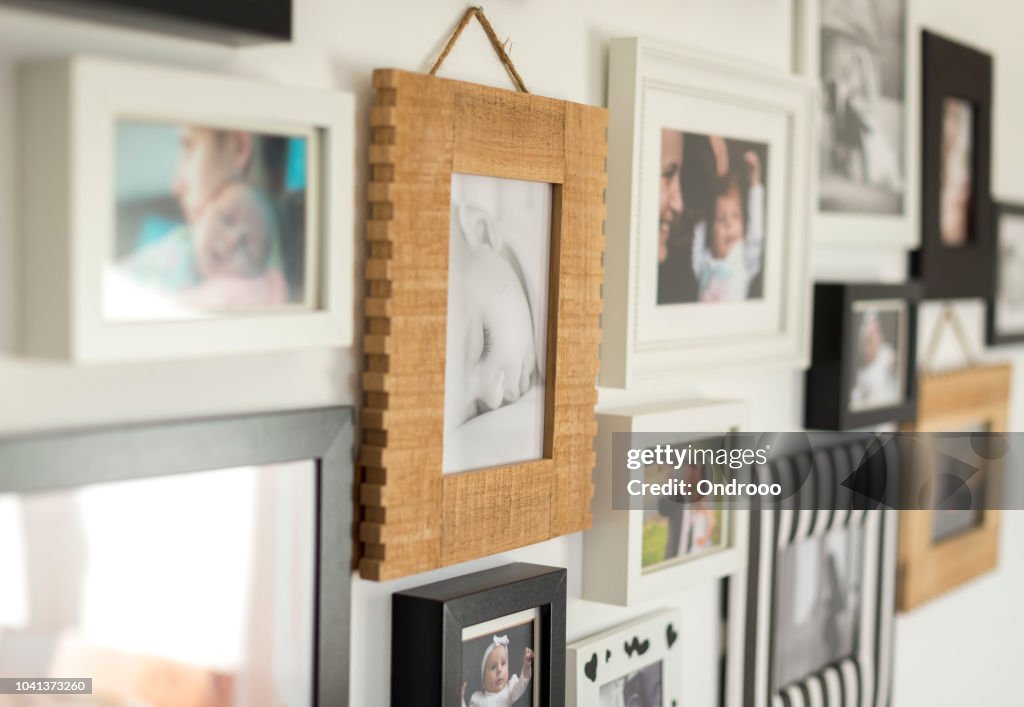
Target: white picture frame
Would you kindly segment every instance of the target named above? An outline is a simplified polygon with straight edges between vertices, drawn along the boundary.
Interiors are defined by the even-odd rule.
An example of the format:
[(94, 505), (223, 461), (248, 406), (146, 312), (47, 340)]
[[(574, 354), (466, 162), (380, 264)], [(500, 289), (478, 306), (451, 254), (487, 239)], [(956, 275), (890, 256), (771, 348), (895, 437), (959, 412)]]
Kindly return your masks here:
[[(633, 38), (611, 41), (608, 93), (610, 110), (607, 201), (607, 231), (600, 385), (623, 388), (654, 385), (669, 379), (692, 379), (712, 368), (747, 365), (801, 368), (807, 365), (809, 353), (810, 223), (814, 169), (812, 118), (814, 100), (811, 82), (783, 71), (696, 52), (668, 44)], [(762, 291), (743, 301), (658, 303), (659, 243), (660, 150), (663, 130), (725, 137), (728, 141), (760, 144), (769, 157), (764, 169), (765, 201)]]
[[(87, 56), (29, 63), (20, 68), (19, 117), (22, 124), (20, 222), (23, 278), (19, 347), (22, 354), (86, 364), (352, 345), (354, 314), (354, 103), (351, 94), (277, 85), (246, 78), (122, 62)], [(246, 131), (316, 136), (315, 151), (307, 149), (309, 190), (316, 189), (318, 209), (306, 211), (316, 246), (305, 249), (304, 277), (317, 277), (316, 295), (305, 294), (306, 307), (284, 307), (169, 321), (123, 321), (108, 317), (104, 310), (105, 271), (112, 259), (115, 210), (115, 133), (118, 120), (141, 120), (172, 124), (238, 128)]]
[(686, 628), (681, 610), (676, 608), (663, 610), (643, 616), (622, 625), (568, 645), (566, 649), (567, 665), (566, 679), (567, 707), (604, 707), (609, 700), (602, 701), (602, 687), (615, 688), (617, 682), (660, 663), (659, 675), (661, 688), (661, 705), (683, 704), (683, 652)]
[[(869, 509), (867, 499), (844, 488), (842, 483), (867, 455), (876, 453), (857, 440), (812, 449), (811, 459), (777, 458), (759, 469), (761, 481), (781, 483), (784, 488), (795, 488), (798, 467), (811, 461), (811, 472), (795, 496), (783, 501), (779, 508), (765, 508), (753, 514), (750, 531), (750, 558), (748, 567), (746, 643), (749, 647), (744, 703), (748, 707), (832, 707), (845, 706), (876, 707), (888, 704), (891, 696), (898, 512), (884, 507)], [(777, 571), (783, 552), (803, 542), (827, 541), (830, 535), (849, 531), (861, 532), (860, 574), (857, 582), (859, 614), (854, 622), (855, 652), (773, 689), (775, 648), (785, 633), (778, 625), (776, 601), (779, 595)], [(897, 463), (898, 453), (890, 443), (882, 449), (889, 469)], [(814, 650), (804, 645), (804, 653)]]
[[(900, 0), (905, 4), (903, 64), (904, 68), (903, 161), (903, 186), (902, 209), (900, 214), (828, 212), (820, 210), (816, 197), (814, 208), (814, 239), (818, 244), (839, 247), (874, 247), (914, 251), (920, 244), (920, 207), (921, 33), (915, 10), (916, 0)], [(820, 101), (823, 95), (821, 85), (821, 32), (822, 0), (797, 0), (794, 4), (794, 71), (814, 83)], [(822, 129), (819, 102), (815, 108), (815, 136), (818, 140)], [(821, 178), (817, 167), (821, 162), (820, 157), (816, 162), (814, 182)], [(820, 149), (816, 142), (814, 150)]]
[[(743, 430), (747, 423), (747, 405), (737, 401), (693, 401), (685, 403), (655, 404), (606, 411), (598, 414), (597, 465), (594, 476), (595, 491), (592, 503), (593, 526), (583, 537), (583, 598), (604, 603), (629, 606), (671, 596), (684, 588), (734, 575), (744, 569), (747, 559), (749, 512), (730, 508), (720, 509), (728, 531), (722, 547), (643, 571), (644, 511), (613, 508), (615, 465), (614, 441), (617, 435), (621, 444), (635, 439), (642, 444), (657, 432), (658, 443), (684, 443), (701, 439), (704, 433), (719, 435)], [(630, 478), (643, 478), (644, 469), (630, 472)]]

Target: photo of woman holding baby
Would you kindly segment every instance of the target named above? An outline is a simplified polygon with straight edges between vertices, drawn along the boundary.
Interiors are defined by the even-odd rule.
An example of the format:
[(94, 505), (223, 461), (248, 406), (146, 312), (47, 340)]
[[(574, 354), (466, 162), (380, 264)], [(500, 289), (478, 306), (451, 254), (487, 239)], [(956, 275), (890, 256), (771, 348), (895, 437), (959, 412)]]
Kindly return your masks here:
[(657, 301), (659, 305), (690, 303), (735, 302), (762, 298), (765, 239), (768, 148), (766, 144), (714, 135), (706, 135), (663, 128), (661, 136), (661, 159), (659, 197), (659, 229)]
[(315, 239), (307, 239), (307, 139), (301, 136), (275, 135), (199, 125), (119, 121), (116, 134), (115, 213), (116, 236), (112, 264), (105, 276), (105, 315), (114, 320), (150, 320), (173, 319), (310, 304), (308, 247)]

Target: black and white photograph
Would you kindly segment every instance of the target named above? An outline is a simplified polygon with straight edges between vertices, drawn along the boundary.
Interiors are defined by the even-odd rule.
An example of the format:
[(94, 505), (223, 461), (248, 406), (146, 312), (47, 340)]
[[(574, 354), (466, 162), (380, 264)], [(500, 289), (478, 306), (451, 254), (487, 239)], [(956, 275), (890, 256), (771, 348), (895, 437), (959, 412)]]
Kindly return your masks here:
[[(952, 456), (935, 449), (932, 455), (933, 470), (932, 481), (933, 515), (932, 542), (939, 543), (959, 536), (981, 525), (985, 511), (988, 473), (987, 467), (984, 463), (965, 478), (964, 463)], [(957, 425), (957, 433), (983, 435), (991, 432), (991, 426), (987, 423)]]
[(904, 209), (905, 175), (904, 153), (906, 0), (822, 0), (820, 56), (822, 114), (820, 136), (820, 158), (821, 172), (819, 205), (820, 211), (866, 214), (900, 214)]
[(766, 213), (768, 144), (716, 135), (692, 134), (666, 128), (661, 131), (660, 155), (657, 305), (689, 303), (738, 302), (762, 298), (766, 240)]
[(662, 694), (662, 674), (663, 666), (662, 661), (658, 660), (642, 668), (604, 684), (600, 687), (599, 700), (599, 707), (663, 707)]
[(776, 577), (774, 646), (772, 672), (772, 692), (855, 653), (857, 649), (862, 596), (861, 580), (863, 563), (863, 527), (856, 526), (832, 531), (823, 536), (809, 538), (785, 548), (779, 554)]
[(851, 358), (854, 363), (850, 388), (849, 408), (851, 412), (856, 412), (896, 405), (904, 399), (905, 380), (907, 364), (907, 330), (906, 304), (903, 300), (882, 301), (853, 302), (853, 354)]
[(288, 308), (312, 309), (317, 269), (315, 261), (319, 213), (308, 166), (312, 146), (307, 136), (265, 133), (207, 125), (120, 120), (116, 122), (114, 176), (116, 237), (104, 281), (104, 315), (111, 321), (140, 321), (186, 319)]
[(973, 192), (973, 159), (974, 111), (970, 102), (959, 98), (947, 98), (943, 101), (941, 160), (940, 210), (939, 219), (941, 243), (948, 247), (959, 247), (965, 245), (971, 237), (970, 215)]
[(1024, 337), (1024, 209), (1002, 206), (997, 223), (996, 243), (997, 257), (996, 275), (997, 284), (992, 313), (994, 328), (996, 336), (1002, 338)]
[(550, 184), (472, 175), (452, 174), (445, 379), (443, 474), (542, 458), (545, 426), (545, 390), (552, 210), (552, 188)]
[(463, 683), (461, 687), (461, 707), (532, 707), (539, 704), (538, 695), (537, 612), (533, 610), (502, 619), (463, 629)]

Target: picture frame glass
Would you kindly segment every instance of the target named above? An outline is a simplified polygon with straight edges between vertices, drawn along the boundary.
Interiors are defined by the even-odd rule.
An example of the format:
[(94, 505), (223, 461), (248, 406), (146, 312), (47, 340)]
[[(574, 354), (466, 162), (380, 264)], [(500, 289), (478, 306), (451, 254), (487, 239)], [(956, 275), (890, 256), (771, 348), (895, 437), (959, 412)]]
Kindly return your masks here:
[(958, 248), (968, 245), (976, 236), (971, 222), (972, 204), (976, 197), (974, 188), (976, 163), (975, 131), (976, 109), (970, 101), (956, 97), (945, 97), (942, 102), (941, 165), (939, 208), (939, 234), (942, 245), (948, 248)]
[(664, 660), (656, 659), (643, 667), (602, 684), (599, 691), (599, 707), (662, 707)]
[(994, 306), (994, 322), (997, 333), (1002, 336), (1024, 336), (1024, 214), (1002, 212), (997, 227), (997, 288)]
[(549, 284), (552, 253), (552, 222), (554, 187), (548, 183), (457, 173), (452, 173), (447, 314), (445, 345), (444, 428), (442, 472), (446, 474), (543, 458), (547, 418), (546, 382), (548, 375)]
[[(730, 546), (730, 526), (731, 512), (719, 504), (701, 497), (696, 488), (701, 480), (713, 481), (722, 478), (720, 472), (716, 477), (716, 465), (700, 461), (684, 464), (678, 469), (669, 464), (649, 464), (643, 469), (644, 483), (663, 484), (674, 479), (689, 485), (690, 497), (659, 496), (656, 504), (644, 504), (643, 515), (641, 565), (643, 573), (654, 572), (726, 549)], [(700, 449), (702, 440), (696, 440), (691, 445)]]
[(541, 648), (541, 615), (539, 607), (524, 611), (467, 627), (462, 630), (463, 682), (462, 689), (462, 704), (486, 704), (490, 701), (504, 700), (519, 707), (541, 707), (539, 671), (544, 664)]
[(852, 303), (850, 336), (848, 346), (851, 365), (850, 372), (848, 410), (853, 413), (899, 405), (905, 400), (908, 376), (908, 303), (901, 299), (881, 300), (860, 300)]
[(293, 705), (313, 705), (316, 635), (317, 461), (301, 461), (90, 484), (79, 487), (20, 494), (0, 493), (0, 551), (10, 562), (0, 589), (0, 673), (43, 675), (90, 675), (97, 699), (114, 703), (157, 702), (169, 704), (193, 703), (205, 694), (216, 705), (231, 705), (238, 696), (270, 689)]
[(857, 526), (832, 531), (822, 536), (811, 537), (786, 547), (779, 551), (775, 590), (775, 621), (771, 688), (773, 693), (791, 683), (802, 680), (808, 675), (857, 653), (861, 621), (861, 607), (863, 599), (864, 528)]
[(851, 4), (842, 0), (822, 0), (820, 18), (820, 77), (822, 88), (819, 140), (820, 163), (819, 210), (826, 213), (897, 215), (904, 213), (906, 171), (905, 152), (907, 1), (868, 0)]
[(102, 316), (109, 322), (148, 322), (248, 316), (265, 312), (309, 311), (320, 307), (320, 267), (322, 212), (320, 174), (321, 130), (315, 129), (193, 122), (121, 114), (114, 120), (113, 237), (103, 277)]

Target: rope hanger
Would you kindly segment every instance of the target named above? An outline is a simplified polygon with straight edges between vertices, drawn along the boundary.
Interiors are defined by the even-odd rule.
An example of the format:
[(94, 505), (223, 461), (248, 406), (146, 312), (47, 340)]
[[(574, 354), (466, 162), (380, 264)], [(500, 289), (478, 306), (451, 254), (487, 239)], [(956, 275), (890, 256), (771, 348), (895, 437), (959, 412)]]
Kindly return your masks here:
[(470, 6), (465, 12), (450, 36), (445, 46), (430, 70), (428, 75), (435, 75), (452, 50), (464, 30), (472, 18), (476, 18), (482, 27), (498, 57), (518, 90), (523, 93), (529, 93), (522, 79), (505, 50), (506, 44), (501, 42), (481, 7), (477, 6)]
[(945, 302), (940, 317), (932, 330), (922, 367), (926, 372), (934, 370), (933, 364), (944, 332), (947, 327), (951, 328), (969, 367), (979, 363), (979, 358), (975, 352), (963, 323), (952, 303)]

